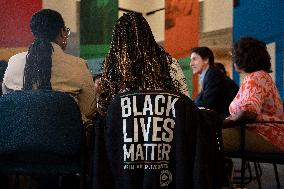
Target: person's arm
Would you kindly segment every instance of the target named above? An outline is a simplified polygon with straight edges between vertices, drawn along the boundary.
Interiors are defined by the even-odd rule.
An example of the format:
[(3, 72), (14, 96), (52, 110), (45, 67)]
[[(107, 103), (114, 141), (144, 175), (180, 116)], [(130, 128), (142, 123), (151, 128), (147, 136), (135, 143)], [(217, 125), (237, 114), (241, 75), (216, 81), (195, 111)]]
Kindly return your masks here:
[(230, 116), (226, 118), (223, 122), (223, 127), (226, 128), (235, 127), (233, 126), (240, 125), (237, 123), (241, 122), (246, 121), (251, 121), (256, 120), (257, 114), (255, 112), (245, 111), (240, 111), (239, 113), (234, 116)]
[(86, 62), (84, 62), (82, 66), (81, 72), (81, 76), (82, 84), (80, 93), (78, 96), (78, 102), (80, 109), (82, 113), (87, 119), (91, 119), (94, 117), (96, 109), (96, 103), (95, 86), (92, 76), (90, 72), (87, 67)]
[(2, 94), (6, 94), (7, 92), (7, 88), (5, 84), (4, 83), (3, 81), (1, 85), (3, 86), (1, 86), (2, 88)]
[(226, 126), (233, 125), (238, 122), (256, 120), (258, 115), (260, 114), (263, 101), (264, 97), (266, 94), (265, 85), (264, 87), (262, 81), (260, 81), (259, 76), (252, 74), (252, 75), (245, 79), (240, 89), (239, 95), (237, 96), (231, 104), (230, 111), (231, 115), (223, 121)]
[(6, 94), (13, 91), (12, 89), (7, 88), (7, 87), (3, 81), (2, 83), (2, 94)]
[(204, 105), (203, 101), (202, 100), (202, 92), (198, 94), (194, 100), (195, 105), (199, 107), (203, 107)]
[(233, 121), (244, 121), (255, 120), (257, 116), (257, 113), (249, 111), (239, 111), (241, 112), (237, 112), (239, 113), (234, 115), (235, 116), (230, 116), (227, 118), (225, 119), (229, 119)]

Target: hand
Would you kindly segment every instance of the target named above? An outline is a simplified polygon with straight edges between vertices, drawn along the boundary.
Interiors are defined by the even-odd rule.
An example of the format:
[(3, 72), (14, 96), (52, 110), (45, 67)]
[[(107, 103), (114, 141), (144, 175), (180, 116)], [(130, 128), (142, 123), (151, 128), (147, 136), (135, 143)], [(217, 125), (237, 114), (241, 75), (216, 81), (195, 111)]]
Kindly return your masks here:
[(236, 126), (237, 124), (238, 126), (238, 122), (231, 119), (230, 118), (229, 116), (228, 118), (224, 119), (223, 124), (223, 128), (231, 128)]
[(198, 107), (200, 110), (213, 111), (213, 110), (205, 108), (205, 107), (198, 106)]

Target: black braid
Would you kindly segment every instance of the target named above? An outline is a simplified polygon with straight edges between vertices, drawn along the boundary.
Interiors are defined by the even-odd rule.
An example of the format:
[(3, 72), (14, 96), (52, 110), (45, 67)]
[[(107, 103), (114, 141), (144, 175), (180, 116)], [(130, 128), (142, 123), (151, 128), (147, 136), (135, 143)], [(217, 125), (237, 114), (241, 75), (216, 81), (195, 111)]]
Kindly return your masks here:
[(173, 61), (170, 55), (164, 51), (164, 49), (157, 44), (155, 40), (150, 27), (146, 20), (141, 14), (133, 13), (126, 13), (117, 22), (114, 28), (110, 50), (104, 61), (103, 69), (102, 84), (102, 92), (99, 101), (99, 106), (100, 112), (105, 112), (110, 102), (117, 93), (124, 90), (137, 90), (158, 89), (162, 89), (175, 92), (179, 92), (179, 83), (172, 82), (174, 81), (170, 74), (171, 67)]
[(53, 48), (51, 42), (54, 41), (60, 32), (61, 29), (65, 27), (65, 25), (62, 16), (57, 12), (53, 10), (47, 9), (43, 9), (32, 16), (30, 24), (30, 28), (35, 38), (34, 42), (30, 45), (26, 59), (26, 63), (24, 71), (24, 79), (23, 88), (24, 90), (41, 89), (52, 89), (50, 79), (51, 81), (51, 72), (52, 62), (51, 55), (52, 57)]

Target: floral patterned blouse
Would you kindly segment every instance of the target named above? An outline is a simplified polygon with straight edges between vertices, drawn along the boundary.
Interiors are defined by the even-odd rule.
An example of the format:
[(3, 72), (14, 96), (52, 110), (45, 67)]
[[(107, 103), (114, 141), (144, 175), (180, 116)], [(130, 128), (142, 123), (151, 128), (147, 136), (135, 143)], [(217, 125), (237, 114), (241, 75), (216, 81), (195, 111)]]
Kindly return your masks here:
[[(233, 117), (241, 111), (249, 111), (257, 113), (257, 120), (284, 120), (283, 109), (283, 105), (280, 96), (276, 87), (271, 77), (267, 72), (263, 71), (255, 71), (257, 72), (250, 73), (246, 75), (242, 84), (236, 96), (230, 105), (229, 110), (232, 117)], [(284, 151), (284, 125), (276, 124), (272, 124), (262, 125), (258, 124), (257, 126), (250, 128), (254, 130), (266, 140), (280, 149)]]

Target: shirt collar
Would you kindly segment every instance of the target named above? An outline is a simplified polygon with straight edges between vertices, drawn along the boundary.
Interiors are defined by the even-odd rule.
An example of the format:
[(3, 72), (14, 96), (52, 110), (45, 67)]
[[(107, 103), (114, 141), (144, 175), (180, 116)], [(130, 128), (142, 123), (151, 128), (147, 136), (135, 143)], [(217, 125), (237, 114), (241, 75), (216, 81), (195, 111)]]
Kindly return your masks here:
[(63, 52), (62, 48), (57, 44), (53, 42), (51, 42), (51, 43), (53, 47), (54, 51), (62, 51)]
[(203, 86), (203, 82), (205, 75), (207, 72), (209, 68), (209, 66), (208, 66), (203, 70), (202, 71), (200, 75), (200, 82), (201, 86)]

